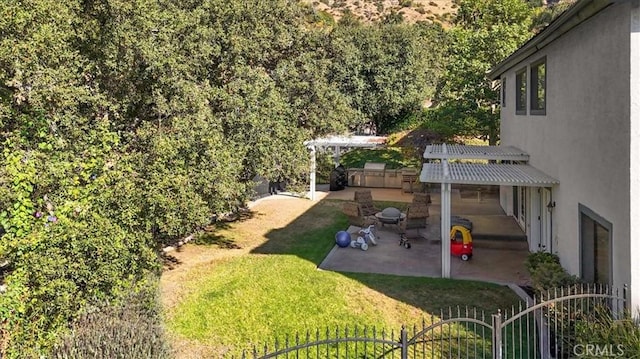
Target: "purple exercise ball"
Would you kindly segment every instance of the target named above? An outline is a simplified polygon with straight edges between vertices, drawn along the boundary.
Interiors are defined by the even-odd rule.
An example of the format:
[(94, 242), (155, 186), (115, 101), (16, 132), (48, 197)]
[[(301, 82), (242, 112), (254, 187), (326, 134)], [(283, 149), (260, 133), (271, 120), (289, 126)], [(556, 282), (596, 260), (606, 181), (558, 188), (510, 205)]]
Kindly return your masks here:
[(351, 242), (351, 237), (349, 233), (345, 231), (338, 231), (335, 237), (336, 243), (339, 247), (340, 247), (344, 248), (349, 246)]

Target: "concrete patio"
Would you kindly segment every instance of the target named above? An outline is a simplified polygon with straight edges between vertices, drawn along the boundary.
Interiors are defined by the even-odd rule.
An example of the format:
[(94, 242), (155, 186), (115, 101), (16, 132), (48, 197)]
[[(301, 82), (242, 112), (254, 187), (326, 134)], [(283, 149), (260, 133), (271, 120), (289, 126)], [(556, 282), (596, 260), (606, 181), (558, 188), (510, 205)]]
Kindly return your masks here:
[[(505, 215), (495, 194), (481, 192), (476, 196), (472, 196), (465, 190), (452, 192), (452, 214), (463, 216), (473, 222), (474, 251), (472, 259), (466, 262), (458, 258), (451, 258), (451, 278), (478, 280), (506, 284), (528, 285), (530, 280), (524, 265), (528, 252), (528, 246), (523, 232), (513, 218)], [(408, 231), (407, 235), (410, 239), (411, 249), (399, 245), (400, 236), (395, 226), (386, 226), (377, 228), (378, 245), (369, 247), (367, 251), (348, 247), (342, 248), (335, 246), (319, 266), (320, 269), (345, 272), (360, 272), (412, 276), (441, 277), (440, 210), (439, 193), (433, 191), (427, 227), (418, 231), (414, 229)], [(411, 202), (412, 194), (403, 192), (398, 189), (366, 188), (372, 191), (372, 195), (375, 201)], [(354, 191), (364, 188), (350, 187), (342, 191), (325, 193), (325, 198), (334, 199), (352, 200)], [(356, 239), (359, 227), (351, 226), (348, 230), (352, 235), (352, 239)]]
[[(451, 197), (451, 213), (468, 219), (473, 222), (473, 238), (481, 240), (486, 243), (493, 241), (499, 241), (510, 248), (527, 250), (526, 236), (513, 217), (506, 215), (500, 205), (498, 194), (489, 192), (484, 189), (479, 191), (476, 187), (465, 187), (461, 189), (453, 189)], [(341, 191), (329, 191), (322, 186), (317, 187), (324, 192), (318, 195), (321, 198), (347, 200), (353, 200), (355, 191), (362, 190), (371, 190), (374, 201), (411, 202), (414, 194), (404, 192), (399, 189), (375, 188), (349, 187)], [(429, 210), (431, 216), (429, 223), (439, 224), (432, 221), (440, 215), (440, 195), (438, 190), (433, 190), (429, 192), (432, 200)], [(493, 242), (489, 245), (493, 247)]]

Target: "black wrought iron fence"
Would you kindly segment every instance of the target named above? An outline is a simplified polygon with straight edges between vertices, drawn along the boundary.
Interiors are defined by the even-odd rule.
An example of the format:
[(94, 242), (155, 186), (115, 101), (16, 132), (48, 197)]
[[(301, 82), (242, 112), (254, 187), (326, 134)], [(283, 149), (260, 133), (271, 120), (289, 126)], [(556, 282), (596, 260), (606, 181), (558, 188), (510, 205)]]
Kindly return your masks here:
[(559, 288), (503, 311), (489, 315), (475, 308), (451, 308), (424, 319), (418, 326), (404, 327), (397, 331), (363, 327), (324, 329), (288, 337), (283, 340), (246, 350), (233, 357), (248, 358), (398, 358), (402, 359), (433, 358), (460, 358), (531, 359), (570, 358), (576, 356), (577, 334), (582, 321), (588, 321), (597, 312), (604, 310), (613, 317), (624, 311), (626, 303), (626, 287), (618, 289), (600, 285), (582, 285), (569, 288)]
[(514, 318), (530, 315), (535, 319), (537, 326), (541, 329), (533, 334), (538, 334), (541, 358), (573, 358), (580, 354), (576, 347), (581, 339), (578, 330), (582, 326), (594, 320), (596, 316), (607, 316), (615, 320), (627, 314), (626, 307), (627, 287), (618, 288), (597, 284), (576, 286), (565, 288), (557, 288), (544, 294), (525, 309), (515, 314)]

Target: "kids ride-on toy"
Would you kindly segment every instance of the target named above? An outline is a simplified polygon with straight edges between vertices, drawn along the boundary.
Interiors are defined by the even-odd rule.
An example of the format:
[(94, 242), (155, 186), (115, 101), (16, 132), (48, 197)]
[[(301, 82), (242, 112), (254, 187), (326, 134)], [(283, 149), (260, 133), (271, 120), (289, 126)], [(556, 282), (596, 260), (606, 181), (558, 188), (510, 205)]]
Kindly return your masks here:
[(411, 247), (411, 245), (408, 238), (403, 234), (401, 234), (400, 237), (399, 245), (402, 246), (403, 246), (407, 249), (410, 249)]
[[(471, 232), (465, 227), (456, 225), (452, 227), (450, 232), (451, 244), (451, 254), (460, 257), (464, 261), (468, 261), (472, 257), (473, 253), (473, 248)], [(461, 239), (456, 239), (458, 231), (461, 235)]]
[(365, 251), (368, 249), (368, 245), (366, 241), (363, 237), (360, 236), (356, 239), (358, 240), (352, 240), (350, 244), (352, 248), (359, 248), (364, 251)]
[(362, 235), (367, 243), (370, 242), (374, 245), (377, 245), (376, 237), (373, 231), (375, 227), (374, 223), (373, 225), (370, 225), (366, 228), (360, 229), (359, 234)]
[(377, 245), (376, 239), (375, 235), (373, 231), (375, 225), (371, 225), (366, 228), (361, 229), (358, 233), (361, 235), (356, 240), (352, 240), (350, 244), (352, 248), (359, 248), (364, 251), (368, 250), (369, 242), (374, 245)]

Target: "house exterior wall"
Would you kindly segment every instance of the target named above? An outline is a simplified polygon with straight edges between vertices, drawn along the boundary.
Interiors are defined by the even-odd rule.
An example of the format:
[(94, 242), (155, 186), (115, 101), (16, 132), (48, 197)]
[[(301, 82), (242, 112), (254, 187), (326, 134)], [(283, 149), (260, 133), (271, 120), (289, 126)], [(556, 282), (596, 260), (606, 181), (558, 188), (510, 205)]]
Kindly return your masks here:
[[(630, 91), (630, 49), (631, 3), (619, 3), (610, 6), (554, 41), (502, 75), (506, 80), (506, 106), (501, 108), (501, 144), (519, 147), (530, 155), (530, 164), (559, 180), (561, 184), (553, 188), (553, 201), (557, 202), (552, 214), (553, 227), (552, 242), (553, 251), (560, 256), (563, 266), (573, 274), (580, 273), (579, 206), (585, 206), (612, 224), (613, 283), (617, 285), (631, 283), (630, 262), (630, 209), (640, 211), (640, 207), (631, 209), (630, 192)], [(515, 115), (515, 72), (546, 56), (546, 115)], [(506, 211), (510, 213), (510, 190), (502, 189), (505, 196), (502, 201)], [(637, 130), (640, 134), (640, 118), (636, 118), (638, 125)], [(637, 146), (636, 155), (640, 156), (640, 142)], [(640, 160), (635, 163), (640, 171)]]
[(640, 1), (636, 1), (631, 4), (630, 37), (630, 80), (630, 178), (630, 225), (631, 241), (630, 245), (631, 263), (632, 303), (640, 303), (640, 290), (636, 290), (636, 287), (640, 287), (640, 260), (637, 259), (640, 252)]
[(514, 214), (513, 208), (513, 204), (512, 187), (506, 186), (500, 186), (500, 204), (503, 209), (505, 212), (505, 214), (513, 216)]

